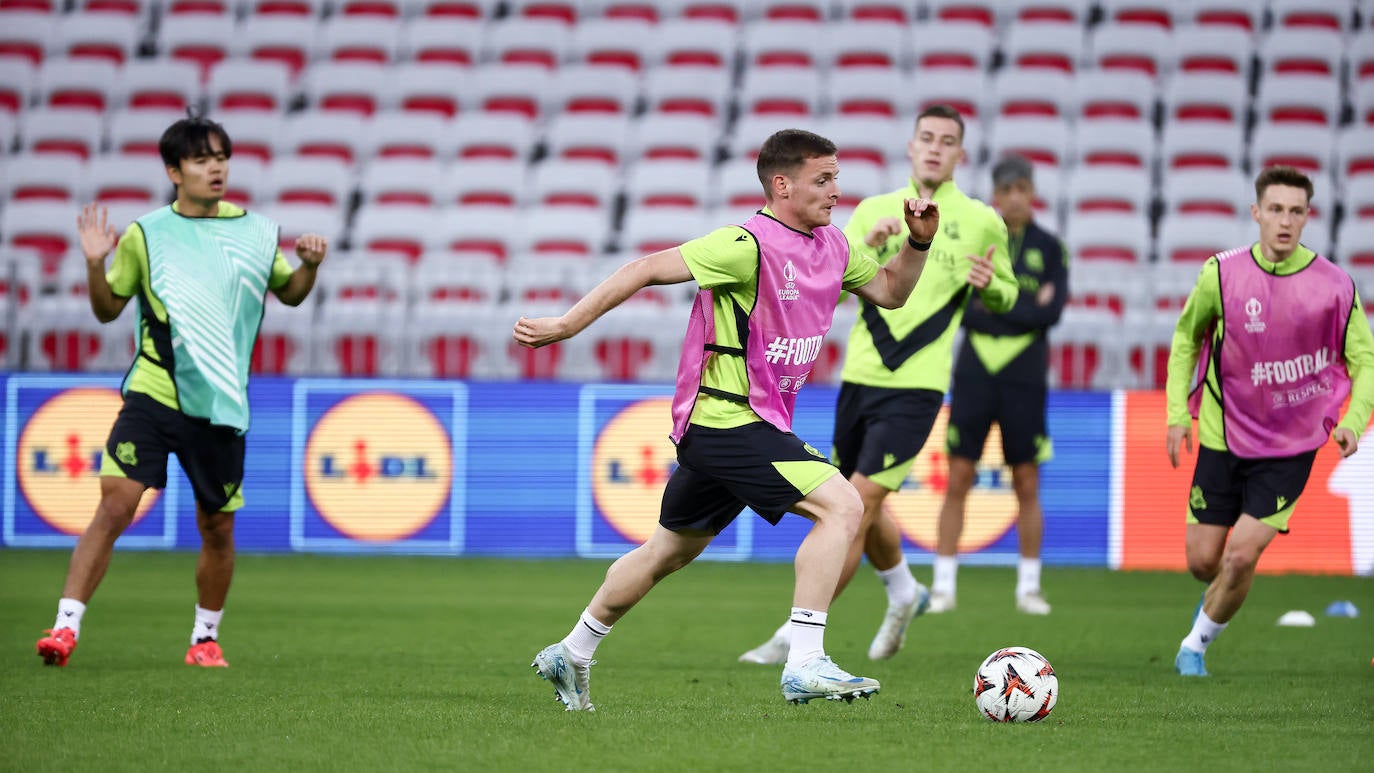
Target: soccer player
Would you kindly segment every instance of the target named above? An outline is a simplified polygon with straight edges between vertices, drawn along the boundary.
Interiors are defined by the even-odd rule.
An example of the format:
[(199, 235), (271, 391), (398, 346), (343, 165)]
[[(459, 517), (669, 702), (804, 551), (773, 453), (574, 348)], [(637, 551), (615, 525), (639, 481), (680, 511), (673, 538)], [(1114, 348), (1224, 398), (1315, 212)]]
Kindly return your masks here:
[[(101, 498), (92, 520), (73, 550), (54, 626), (35, 646), (47, 665), (65, 666), (76, 647), (86, 606), (106, 572), (116, 540), (130, 524), (145, 489), (166, 487), (168, 453), (175, 453), (193, 488), (202, 545), (196, 570), (197, 604), (186, 664), (227, 667), (217, 638), (234, 564), (233, 513), (241, 506), (246, 432), (249, 426), (247, 387), (250, 360), (269, 288), (285, 305), (299, 305), (311, 290), (328, 245), (321, 235), (303, 235), (294, 244), (300, 264), (293, 272), (278, 248), (279, 227), (272, 221), (221, 200), (227, 185), (232, 145), (222, 126), (201, 116), (174, 122), (159, 139), (160, 154), (176, 193), (175, 202), (138, 218), (118, 240), (104, 208), (87, 204), (77, 222), (87, 268), (90, 302), (100, 322), (114, 321), (133, 297), (137, 297), (137, 353), (122, 385), (123, 405), (110, 432), (101, 462)], [(113, 249), (116, 255), (107, 274), (104, 260)]]
[[(1018, 291), (1008, 256), (1006, 226), (993, 209), (961, 192), (953, 179), (955, 168), (965, 159), (963, 119), (956, 109), (936, 104), (920, 112), (907, 150), (912, 163), (912, 182), (905, 188), (861, 200), (844, 232), (866, 254), (881, 263), (896, 255), (907, 237), (900, 214), (906, 197), (930, 198), (939, 206), (941, 223), (920, 282), (906, 305), (888, 311), (861, 298), (859, 315), (848, 344), (835, 420), (833, 459), (859, 492), (865, 512), (835, 593), (843, 591), (865, 553), (886, 588), (889, 607), (868, 652), (870, 659), (888, 659), (901, 648), (909, 621), (925, 610), (931, 594), (912, 575), (902, 550), (900, 531), (881, 506), (889, 493), (900, 488), (935, 422), (949, 384), (955, 334), (968, 298), (977, 293), (986, 308), (998, 313), (1011, 309)], [(788, 653), (792, 627), (784, 624), (767, 642), (739, 656), (742, 662), (779, 663)]]
[(1010, 468), (1017, 505), (1017, 533), (1020, 550), (1015, 598), (1018, 611), (1043, 616), (1052, 610), (1040, 592), (1040, 548), (1043, 524), (1039, 493), (1039, 465), (1053, 456), (1046, 425), (1048, 355), (1047, 330), (1058, 322), (1068, 295), (1067, 261), (1061, 241), (1033, 220), (1034, 181), (1032, 164), (1020, 156), (1008, 156), (993, 166), (993, 203), (1008, 228), (1010, 251), (1020, 292), (1012, 309), (1004, 314), (990, 314), (978, 298), (972, 298), (962, 319), (966, 334), (954, 367), (947, 441), (949, 476), (939, 519), (935, 573), (930, 612), (943, 612), (955, 608), (957, 549), (964, 522), (966, 499), (977, 478), (976, 467), (992, 422), (996, 421), (1001, 431), (1004, 460)]
[(839, 197), (837, 149), (831, 141), (809, 132), (793, 129), (776, 132), (764, 141), (756, 163), (767, 206), (740, 226), (727, 226), (678, 246), (624, 264), (561, 317), (517, 320), (513, 339), (531, 348), (570, 338), (643, 287), (694, 281), (699, 285), (684, 344), (671, 416), (679, 466), (665, 486), (658, 527), (646, 542), (618, 559), (566, 638), (539, 651), (531, 665), (551, 683), (568, 710), (590, 710), (589, 669), (597, 645), (655, 584), (695, 559), (747, 504), (773, 525), (790, 511), (814, 522), (795, 555), (796, 580), (790, 624), (795, 630), (780, 685), (787, 702), (866, 697), (880, 690), (878, 681), (848, 674), (826, 656), (823, 641), (829, 604), (861, 516), (861, 503), (852, 485), (817, 451), (790, 432), (795, 397), (809, 375), (843, 289), (887, 309), (900, 306), (915, 287), (940, 220), (936, 205), (912, 196), (897, 205), (910, 236), (886, 267), (851, 249), (843, 232), (829, 222)]
[[(1219, 253), (1205, 262), (1175, 329), (1168, 366), (1166, 451), (1173, 467), (1178, 468), (1181, 446), (1192, 452), (1191, 415), (1197, 417), (1199, 448), (1189, 497), (1185, 544), (1189, 571), (1208, 586), (1175, 660), (1175, 670), (1184, 676), (1207, 677), (1204, 658), (1207, 648), (1240, 609), (1248, 593), (1260, 556), (1277, 534), (1288, 532), (1288, 523), (1309, 476), (1317, 450), (1330, 436), (1343, 458), (1355, 453), (1374, 406), (1374, 338), (1349, 274), (1300, 243), (1314, 189), (1309, 177), (1289, 166), (1265, 168), (1256, 179), (1251, 215), (1259, 225), (1259, 242)], [(1201, 359), (1203, 377), (1190, 396), (1189, 384)], [(1337, 418), (1347, 396), (1350, 401), (1343, 417)]]

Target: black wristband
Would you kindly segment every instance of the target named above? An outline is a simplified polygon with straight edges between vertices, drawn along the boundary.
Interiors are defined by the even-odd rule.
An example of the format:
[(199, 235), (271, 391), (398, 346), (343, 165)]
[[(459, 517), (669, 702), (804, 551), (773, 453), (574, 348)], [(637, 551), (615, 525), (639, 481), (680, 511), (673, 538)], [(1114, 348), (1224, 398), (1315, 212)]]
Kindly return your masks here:
[(926, 242), (922, 243), (918, 242), (912, 237), (908, 235), (908, 244), (914, 249), (918, 251), (928, 251), (933, 243), (931, 242)]

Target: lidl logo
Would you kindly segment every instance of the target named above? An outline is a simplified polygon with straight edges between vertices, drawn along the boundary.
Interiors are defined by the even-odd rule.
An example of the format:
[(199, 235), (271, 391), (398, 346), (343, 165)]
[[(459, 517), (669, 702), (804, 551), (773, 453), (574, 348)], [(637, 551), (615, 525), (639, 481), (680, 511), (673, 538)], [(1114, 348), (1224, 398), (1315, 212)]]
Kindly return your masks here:
[(442, 512), (450, 496), (452, 483), (452, 441), (446, 429), (430, 410), (412, 398), (397, 393), (362, 393), (341, 400), (320, 417), (305, 444), (304, 475), (307, 496), (323, 519), (340, 532), (353, 539), (372, 541), (396, 541), (416, 534)]
[(606, 423), (595, 441), (591, 462), (591, 475), (593, 498), (597, 511), (626, 539), (640, 543), (647, 540), (657, 525), (662, 495), (668, 478), (677, 466), (675, 449), (668, 437), (671, 427), (671, 398), (651, 398), (630, 403)]
[[(27, 502), (40, 519), (62, 533), (80, 535), (92, 519), (100, 498), (99, 474), (105, 441), (122, 404), (118, 389), (83, 387), (60, 391), (37, 408), (22, 429), (16, 451), (18, 486)], [(159, 492), (151, 490), (145, 493), (135, 513), (135, 524), (156, 502)]]
[[(948, 458), (945, 445), (938, 439), (948, 437), (957, 438), (957, 430), (948, 427), (948, 406), (944, 406), (937, 417), (926, 443), (915, 459), (901, 489), (887, 498), (894, 518), (907, 538), (921, 547), (931, 551), (936, 549), (939, 513), (948, 484)], [(1012, 485), (1011, 473), (1003, 458), (1000, 428), (994, 423), (988, 434), (981, 460), (977, 466), (977, 480), (967, 499), (965, 522), (958, 548), (961, 552), (980, 550), (997, 541), (1015, 523), (1017, 507)]]

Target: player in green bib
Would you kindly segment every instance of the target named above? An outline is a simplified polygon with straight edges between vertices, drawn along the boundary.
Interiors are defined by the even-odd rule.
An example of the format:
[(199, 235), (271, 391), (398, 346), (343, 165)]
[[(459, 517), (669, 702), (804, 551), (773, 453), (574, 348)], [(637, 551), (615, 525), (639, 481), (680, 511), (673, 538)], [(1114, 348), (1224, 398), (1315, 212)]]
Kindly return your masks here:
[[(897, 525), (882, 509), (887, 495), (900, 488), (934, 424), (950, 382), (954, 341), (966, 303), (976, 293), (986, 308), (997, 314), (1011, 309), (1019, 292), (1009, 259), (1006, 225), (993, 209), (961, 192), (953, 179), (955, 168), (965, 160), (963, 118), (949, 105), (934, 105), (919, 113), (908, 148), (913, 170), (909, 186), (861, 200), (844, 229), (854, 249), (884, 264), (896, 255), (908, 236), (901, 220), (902, 201), (915, 196), (935, 201), (940, 211), (940, 227), (929, 252), (926, 268), (906, 304), (890, 311), (860, 300), (858, 318), (849, 339), (836, 415), (832, 459), (858, 490), (864, 506), (863, 518), (835, 594), (839, 596), (866, 554), (886, 588), (889, 608), (868, 652), (871, 659), (886, 659), (900, 650), (908, 623), (928, 605), (930, 592), (915, 580), (906, 562)], [(768, 664), (782, 662), (789, 649), (790, 628), (784, 624), (767, 642), (739, 656), (741, 661)]]
[[(115, 541), (131, 523), (145, 489), (166, 487), (168, 454), (176, 454), (194, 492), (202, 545), (196, 572), (198, 597), (187, 665), (228, 666), (216, 638), (234, 566), (233, 514), (244, 503), (241, 491), (249, 416), (247, 389), (250, 362), (269, 289), (286, 305), (297, 306), (309, 295), (328, 245), (323, 237), (308, 233), (294, 243), (300, 265), (292, 271), (278, 248), (279, 228), (273, 221), (221, 200), (226, 190), (232, 146), (223, 126), (202, 117), (177, 120), (163, 133), (158, 147), (177, 200), (137, 219), (118, 240), (104, 207), (87, 205), (77, 220), (93, 312), (102, 323), (115, 320), (132, 298), (137, 298), (137, 353), (122, 384), (124, 403), (107, 440), (101, 462), (101, 499), (92, 520), (73, 551), (55, 624), (36, 645), (46, 664), (64, 666), (76, 646), (85, 608), (108, 568)], [(107, 273), (104, 260), (113, 249), (115, 257)]]

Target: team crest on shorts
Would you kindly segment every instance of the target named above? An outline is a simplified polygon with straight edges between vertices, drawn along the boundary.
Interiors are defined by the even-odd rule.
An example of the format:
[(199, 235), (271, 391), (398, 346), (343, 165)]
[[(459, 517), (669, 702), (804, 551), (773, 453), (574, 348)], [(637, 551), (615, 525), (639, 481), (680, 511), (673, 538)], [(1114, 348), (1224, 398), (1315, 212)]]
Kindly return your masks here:
[(1195, 511), (1204, 510), (1208, 507), (1200, 486), (1194, 485), (1191, 490), (1189, 502), (1190, 508)]
[(117, 459), (127, 466), (134, 467), (138, 466), (135, 444), (129, 440), (125, 442), (121, 442), (116, 445), (115, 454)]

